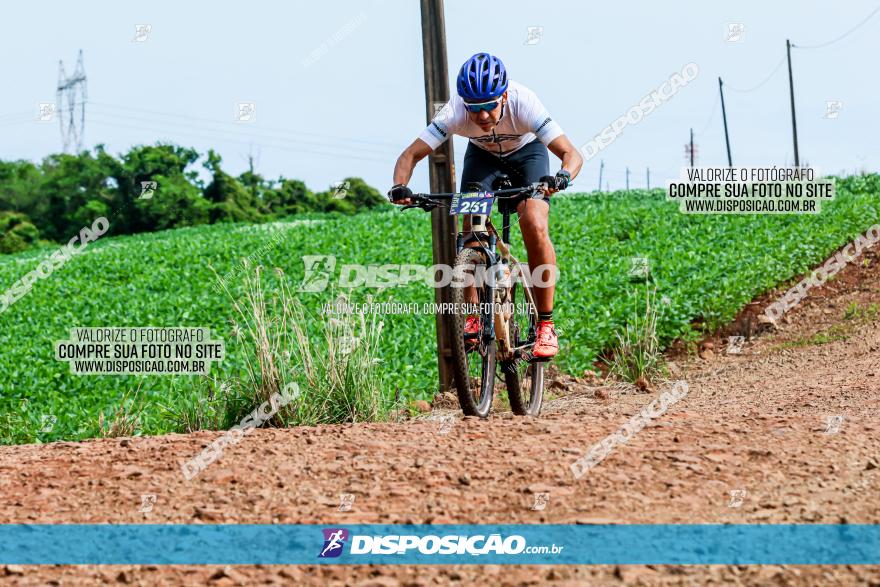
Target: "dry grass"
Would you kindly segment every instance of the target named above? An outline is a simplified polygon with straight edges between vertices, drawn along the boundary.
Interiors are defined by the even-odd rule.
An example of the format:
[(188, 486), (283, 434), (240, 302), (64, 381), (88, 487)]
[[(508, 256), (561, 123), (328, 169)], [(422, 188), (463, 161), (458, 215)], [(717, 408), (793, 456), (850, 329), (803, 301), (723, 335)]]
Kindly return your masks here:
[(649, 290), (646, 283), (645, 290), (645, 306), (643, 314), (634, 311), (632, 320), (626, 324), (622, 330), (616, 333), (616, 339), (611, 348), (610, 357), (604, 360), (608, 366), (610, 374), (633, 384), (649, 382), (665, 374), (666, 369), (657, 334), (657, 324), (658, 312), (656, 304), (656, 292)]
[(106, 438), (112, 438), (134, 436), (139, 430), (139, 426), (142, 412), (144, 407), (143, 403), (138, 401), (140, 385), (131, 398), (127, 392), (122, 399), (109, 421), (106, 419), (103, 412), (99, 413), (98, 422), (100, 436)]
[(379, 370), (378, 351), (383, 325), (377, 316), (342, 314), (334, 316), (310, 316), (295, 297), (281, 271), (275, 270), (281, 285), (269, 291), (264, 286), (259, 266), (243, 277), (244, 295), (236, 299), (221, 280), (221, 286), (232, 299), (237, 316), (233, 323), (237, 341), (247, 349), (246, 369), (241, 378), (224, 381), (205, 379), (206, 397), (198, 398), (173, 414), (179, 429), (191, 431), (205, 427), (218, 428), (231, 426), (290, 383), (296, 383), (300, 390), (297, 399), (280, 408), (268, 424), (276, 426), (312, 425), (332, 423), (373, 421), (387, 419), (392, 403), (384, 395), (385, 386)]

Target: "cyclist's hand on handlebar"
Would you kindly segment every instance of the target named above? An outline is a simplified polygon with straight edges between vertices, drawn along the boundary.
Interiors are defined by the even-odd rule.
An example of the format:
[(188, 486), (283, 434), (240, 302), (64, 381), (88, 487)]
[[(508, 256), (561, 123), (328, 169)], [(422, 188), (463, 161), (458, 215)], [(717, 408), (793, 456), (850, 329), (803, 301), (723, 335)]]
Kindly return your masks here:
[(555, 176), (543, 176), (539, 181), (547, 184), (547, 195), (552, 194), (558, 191), (563, 191), (570, 185), (571, 181), (570, 173), (563, 169), (558, 172)]
[(388, 193), (389, 198), (392, 203), (402, 205), (409, 205), (413, 202), (411, 199), (413, 195), (412, 191), (405, 184), (397, 184), (390, 189)]
[(556, 182), (556, 187), (558, 191), (564, 191), (570, 185), (571, 181), (571, 176), (569, 172), (565, 169), (561, 169), (555, 176)]
[(546, 188), (544, 188), (544, 192), (549, 195), (555, 192), (555, 177), (547, 175), (548, 176), (542, 176), (538, 181), (542, 184), (546, 184)]

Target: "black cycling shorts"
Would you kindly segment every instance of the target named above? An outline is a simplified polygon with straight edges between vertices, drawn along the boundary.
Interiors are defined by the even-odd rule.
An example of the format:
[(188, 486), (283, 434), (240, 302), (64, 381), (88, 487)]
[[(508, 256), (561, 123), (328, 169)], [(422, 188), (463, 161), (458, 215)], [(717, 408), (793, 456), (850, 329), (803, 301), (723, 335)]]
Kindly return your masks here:
[[(540, 140), (536, 139), (511, 154), (502, 157), (491, 153), (469, 142), (464, 158), (461, 186), (462, 190), (473, 190), (478, 183), (481, 191), (495, 190), (494, 181), (501, 176), (507, 175), (515, 187), (527, 187), (549, 174), (549, 157), (547, 149)], [(498, 201), (509, 205), (513, 209), (525, 196), (519, 200)], [(545, 196), (543, 199), (549, 206), (550, 198)]]

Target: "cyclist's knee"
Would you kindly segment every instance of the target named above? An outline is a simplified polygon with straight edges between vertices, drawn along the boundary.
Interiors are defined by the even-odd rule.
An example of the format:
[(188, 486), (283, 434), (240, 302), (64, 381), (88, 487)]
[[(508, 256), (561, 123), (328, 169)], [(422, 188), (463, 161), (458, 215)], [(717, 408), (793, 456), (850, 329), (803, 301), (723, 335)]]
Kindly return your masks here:
[(532, 226), (521, 229), (523, 237), (527, 242), (527, 244), (536, 243), (550, 243), (549, 232), (546, 226), (539, 226)]
[(520, 215), (520, 227), (523, 238), (528, 241), (535, 242), (540, 242), (549, 241), (549, 229), (546, 217), (539, 214), (532, 213), (528, 214)]
[(527, 199), (520, 203), (517, 209), (521, 225), (532, 226), (542, 226), (546, 231), (549, 221), (549, 206), (547, 201), (535, 199)]

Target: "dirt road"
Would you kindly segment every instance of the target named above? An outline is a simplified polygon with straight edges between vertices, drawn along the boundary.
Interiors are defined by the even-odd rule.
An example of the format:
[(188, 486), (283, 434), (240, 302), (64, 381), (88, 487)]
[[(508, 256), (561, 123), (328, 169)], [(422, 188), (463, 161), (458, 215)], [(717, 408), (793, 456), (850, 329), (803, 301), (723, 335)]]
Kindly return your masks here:
[[(782, 328), (745, 342), (741, 353), (727, 353), (721, 341), (690, 359), (678, 359), (673, 366), (674, 378), (688, 382), (689, 394), (578, 480), (569, 465), (659, 394), (581, 380), (558, 378), (543, 417), (529, 420), (499, 413), (484, 423), (475, 419), (431, 420), (280, 430), (259, 430), (233, 447), (192, 482), (184, 480), (178, 467), (218, 435), (214, 432), (149, 438), (135, 443), (127, 438), (0, 448), (0, 523), (317, 523), (880, 523), (880, 322), (869, 304), (880, 303), (877, 258), (870, 267), (854, 269), (805, 301)], [(598, 567), (367, 567), (9, 567), (0, 567), (0, 583), (19, 584), (122, 582), (140, 584), (350, 584), (354, 585), (509, 584), (615, 584), (880, 585), (879, 567), (602, 566)], [(339, 512), (341, 493), (355, 496), (351, 511)], [(143, 512), (143, 495), (157, 496), (150, 512)], [(547, 499), (544, 509), (535, 509), (536, 500)]]

